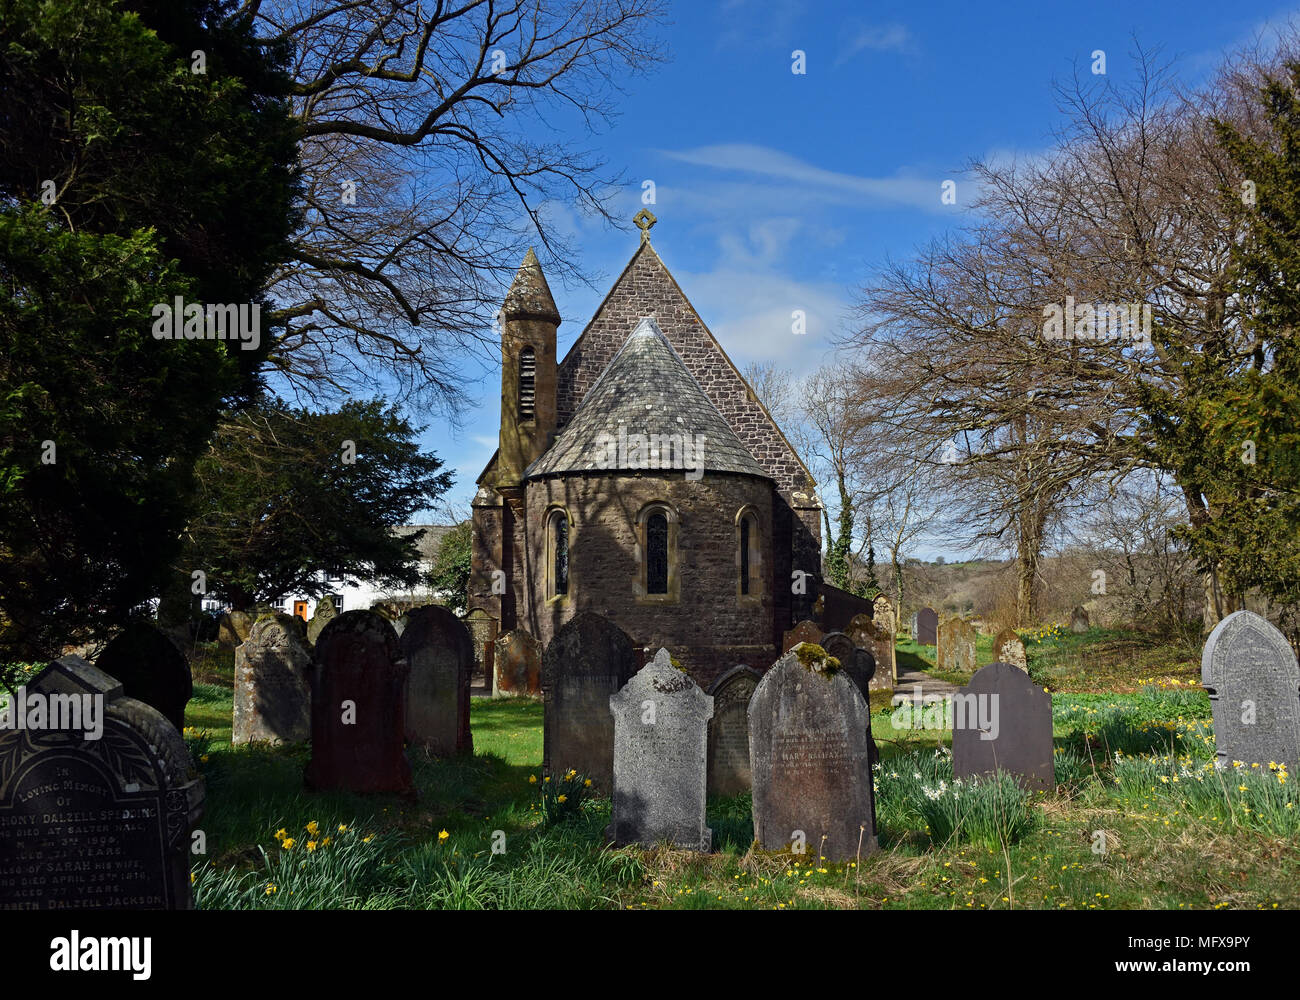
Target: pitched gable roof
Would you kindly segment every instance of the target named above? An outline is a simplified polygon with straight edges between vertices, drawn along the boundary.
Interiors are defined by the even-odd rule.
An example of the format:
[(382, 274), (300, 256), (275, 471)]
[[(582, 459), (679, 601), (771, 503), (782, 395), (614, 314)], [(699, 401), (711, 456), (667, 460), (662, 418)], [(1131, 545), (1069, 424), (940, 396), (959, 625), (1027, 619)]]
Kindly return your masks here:
[[(583, 398), (580, 407), (549, 449), (525, 471), (525, 479), (562, 472), (700, 468), (707, 471), (743, 473), (770, 479), (699, 385), (652, 318), (643, 318)], [(675, 439), (676, 455), (660, 454), (659, 441)], [(643, 444), (611, 448), (610, 443), (628, 442), (632, 435), (644, 435)], [(689, 450), (683, 453), (682, 442), (688, 442)]]
[(560, 363), (557, 374), (557, 417), (561, 429), (575, 417), (579, 407), (642, 318), (651, 317), (692, 376), (750, 454), (782, 491), (807, 490), (813, 478), (770, 414), (716, 340), (648, 241), (642, 242), (588, 324)]

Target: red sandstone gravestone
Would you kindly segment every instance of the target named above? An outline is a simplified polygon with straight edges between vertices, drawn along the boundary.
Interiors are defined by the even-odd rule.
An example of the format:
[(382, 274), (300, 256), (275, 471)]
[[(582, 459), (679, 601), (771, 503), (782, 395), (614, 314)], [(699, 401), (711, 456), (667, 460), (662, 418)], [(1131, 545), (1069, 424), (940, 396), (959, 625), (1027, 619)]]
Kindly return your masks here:
[(492, 691), (493, 697), (539, 695), (541, 690), (541, 643), (530, 634), (522, 630), (512, 630), (503, 634), (496, 639), (494, 657), (494, 674)]
[(792, 629), (785, 632), (783, 636), (783, 654), (801, 642), (805, 642), (819, 644), (824, 632), (814, 621), (805, 620), (800, 622)]
[(415, 798), (411, 769), (403, 748), (407, 665), (399, 656), (398, 639), (391, 625), (376, 613), (358, 610), (346, 612), (327, 624), (316, 645), (312, 671), (312, 755), (305, 772), (306, 786), (313, 791), (342, 790), (363, 793), (392, 793)]

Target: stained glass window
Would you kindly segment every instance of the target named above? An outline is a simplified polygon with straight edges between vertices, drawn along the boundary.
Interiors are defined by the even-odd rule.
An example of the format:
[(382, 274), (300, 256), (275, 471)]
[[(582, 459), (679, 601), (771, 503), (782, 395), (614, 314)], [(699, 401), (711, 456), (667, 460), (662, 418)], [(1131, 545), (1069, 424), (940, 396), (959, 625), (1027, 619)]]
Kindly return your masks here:
[(568, 594), (569, 559), (568, 524), (567, 517), (562, 513), (558, 513), (553, 517), (554, 533), (554, 590), (556, 595)]

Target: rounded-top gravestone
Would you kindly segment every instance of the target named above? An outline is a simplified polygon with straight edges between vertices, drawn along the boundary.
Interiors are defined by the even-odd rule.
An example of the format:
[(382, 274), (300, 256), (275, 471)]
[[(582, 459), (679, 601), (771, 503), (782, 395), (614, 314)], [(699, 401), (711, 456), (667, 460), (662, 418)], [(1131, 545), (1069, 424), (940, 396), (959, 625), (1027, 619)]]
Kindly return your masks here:
[(872, 772), (868, 745), (869, 705), (845, 670), (833, 670), (826, 652), (819, 646), (803, 643), (786, 653), (764, 676), (750, 702), (748, 711), (753, 785), (753, 814), (755, 839), (764, 850), (785, 850), (840, 862), (877, 849)]
[(470, 728), (470, 686), (474, 660), (472, 639), (464, 623), (448, 608), (438, 605), (426, 605), (409, 611), (407, 625), (400, 637), (399, 648), (409, 670), (406, 709), (406, 740), (441, 758), (473, 752)]
[(312, 748), (304, 779), (310, 790), (342, 790), (363, 793), (392, 793), (415, 798), (411, 769), (403, 749), (407, 668), (399, 653), (398, 640), (390, 624), (377, 614), (359, 610), (346, 612), (330, 622), (320, 636), (314, 652), (311, 678)]
[(1300, 768), (1300, 668), (1286, 637), (1265, 618), (1243, 609), (1224, 618), (1209, 635), (1203, 651), (1201, 681), (1210, 696), (1219, 766), (1231, 767), (1233, 761), (1263, 766), (1270, 763), (1285, 764), (1289, 770)]
[(757, 672), (744, 665), (737, 665), (718, 677), (707, 691), (714, 700), (714, 713), (709, 725), (709, 762), (708, 793), (720, 796), (731, 796), (750, 790), (752, 786), (748, 732), (748, 703), (761, 678)]
[(184, 710), (193, 693), (192, 675), (186, 658), (171, 640), (155, 627), (145, 622), (137, 622), (129, 625), (110, 642), (96, 660), (96, 667), (120, 681), (125, 695), (150, 705), (163, 714), (179, 732), (184, 729)]
[(1026, 672), (1010, 664), (1000, 662), (986, 665), (952, 696), (952, 745), (954, 776), (959, 778), (1001, 772), (1013, 775), (1022, 786), (1032, 790), (1050, 790), (1055, 787), (1051, 696), (1031, 681)]
[(561, 774), (573, 769), (590, 778), (595, 788), (607, 793), (612, 785), (614, 731), (608, 701), (637, 671), (639, 657), (631, 639), (611, 621), (595, 613), (580, 613), (560, 628), (543, 654), (542, 685), (544, 708), (544, 769), (547, 774)]
[(310, 693), (311, 655), (298, 637), (297, 630), (283, 620), (284, 616), (274, 617), (269, 616), (256, 621), (247, 639), (235, 651), (232, 743), (237, 744), (264, 741), (274, 744), (299, 743), (307, 741), (311, 734)]
[(918, 645), (937, 645), (938, 615), (932, 608), (924, 607), (917, 612), (914, 618), (914, 639)]

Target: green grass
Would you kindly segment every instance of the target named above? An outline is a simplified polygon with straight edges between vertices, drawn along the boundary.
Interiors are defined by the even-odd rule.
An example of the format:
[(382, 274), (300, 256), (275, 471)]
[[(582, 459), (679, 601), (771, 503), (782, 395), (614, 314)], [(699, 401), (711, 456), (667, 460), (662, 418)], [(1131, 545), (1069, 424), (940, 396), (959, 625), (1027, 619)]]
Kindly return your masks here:
[(199, 684), (188, 711), (189, 741), (208, 783), (207, 813), (201, 823), (209, 853), (195, 865), (196, 901), (203, 908), (548, 908), (803, 909), (836, 908), (974, 909), (1263, 908), (1300, 906), (1300, 823), (1293, 784), (1266, 768), (1214, 771), (1208, 702), (1201, 690), (1168, 682), (1138, 684), (1128, 691), (1053, 693), (1057, 790), (1027, 795), (1008, 780), (953, 783), (947, 731), (892, 731), (888, 707), (872, 714), (883, 757), (877, 776), (880, 853), (838, 864), (814, 856), (753, 850), (750, 796), (708, 800), (707, 820), (714, 833), (714, 853), (604, 846), (609, 800), (591, 798), (570, 809), (544, 806), (540, 776), (542, 712), (534, 700), (472, 700), (475, 757), (441, 761), (412, 755), (420, 798), (415, 805), (384, 797), (305, 793), (301, 784), (307, 749), (229, 746), (229, 689), (218, 681)]

